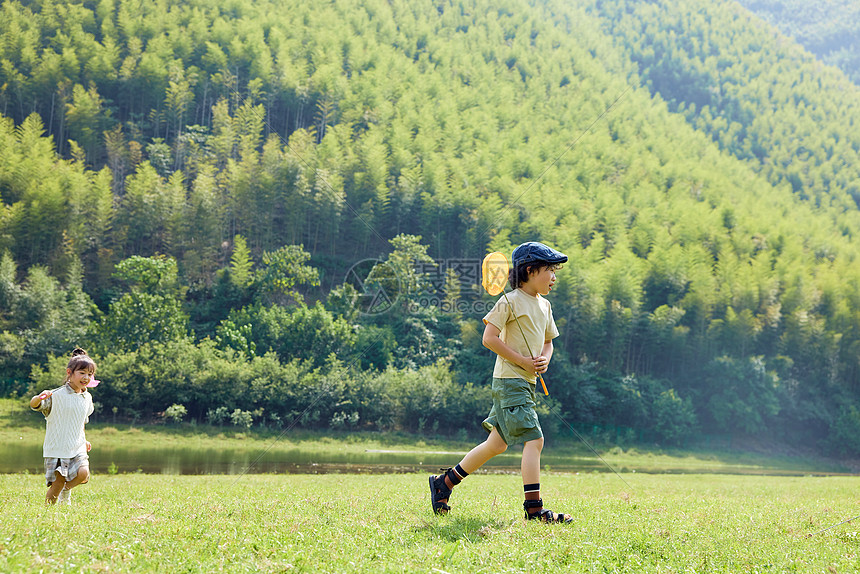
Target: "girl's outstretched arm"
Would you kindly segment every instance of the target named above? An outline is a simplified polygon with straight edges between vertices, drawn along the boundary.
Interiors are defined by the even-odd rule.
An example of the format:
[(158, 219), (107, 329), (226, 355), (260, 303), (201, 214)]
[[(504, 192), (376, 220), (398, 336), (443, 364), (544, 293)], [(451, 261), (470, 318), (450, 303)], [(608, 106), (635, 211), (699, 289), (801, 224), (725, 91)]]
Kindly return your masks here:
[(31, 409), (37, 409), (43, 400), (51, 396), (52, 392), (47, 390), (31, 398), (29, 405), (30, 404)]

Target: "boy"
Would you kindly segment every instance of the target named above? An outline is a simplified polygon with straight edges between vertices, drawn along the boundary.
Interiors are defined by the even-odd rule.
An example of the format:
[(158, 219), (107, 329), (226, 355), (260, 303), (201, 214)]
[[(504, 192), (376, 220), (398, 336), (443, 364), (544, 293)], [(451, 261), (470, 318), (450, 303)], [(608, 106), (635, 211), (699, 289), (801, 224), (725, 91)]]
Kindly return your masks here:
[[(544, 440), (535, 408), (536, 373), (546, 373), (553, 351), (552, 339), (559, 334), (552, 315), (550, 303), (544, 298), (551, 290), (556, 280), (555, 271), (568, 260), (567, 256), (539, 242), (526, 242), (513, 251), (509, 282), (514, 290), (507, 299), (502, 296), (484, 319), (483, 345), (497, 354), (493, 375), (492, 389), (493, 405), (482, 425), (489, 435), (486, 441), (473, 448), (457, 466), (429, 479), (432, 506), (435, 513), (446, 514), (450, 509), (447, 503), (453, 487), (496, 455), (501, 454), (512, 444), (524, 443), (521, 466), (524, 489), (525, 518), (551, 522), (572, 523), (571, 515), (544, 510), (540, 492), (540, 456)], [(532, 357), (532, 350), (538, 350), (537, 356)]]

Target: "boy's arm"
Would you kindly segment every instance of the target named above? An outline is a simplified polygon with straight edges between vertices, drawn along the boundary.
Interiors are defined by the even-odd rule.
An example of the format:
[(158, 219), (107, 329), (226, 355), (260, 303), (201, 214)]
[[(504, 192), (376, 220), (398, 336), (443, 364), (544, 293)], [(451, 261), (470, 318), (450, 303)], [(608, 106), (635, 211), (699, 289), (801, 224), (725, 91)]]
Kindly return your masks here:
[(549, 362), (551, 359), (554, 349), (552, 339), (545, 341), (539, 356), (535, 358), (535, 369), (537, 373), (543, 373), (547, 371)]
[(500, 329), (491, 323), (487, 323), (483, 334), (482, 341), (483, 345), (504, 359), (519, 366), (527, 372), (536, 368), (531, 357), (525, 357), (513, 349), (500, 339)]

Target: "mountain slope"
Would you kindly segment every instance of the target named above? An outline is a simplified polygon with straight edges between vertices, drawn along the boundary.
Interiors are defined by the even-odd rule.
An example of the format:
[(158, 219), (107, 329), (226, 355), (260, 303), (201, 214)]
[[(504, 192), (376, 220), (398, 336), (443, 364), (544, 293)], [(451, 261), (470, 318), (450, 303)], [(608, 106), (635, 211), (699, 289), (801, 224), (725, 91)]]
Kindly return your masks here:
[[(177, 259), (182, 282), (192, 290), (185, 305), (217, 308), (225, 322), (233, 302), (212, 287), (227, 273), (236, 235), (243, 235), (255, 261), (286, 244), (304, 244), (327, 277), (323, 292), (337, 286), (352, 262), (381, 254), (399, 233), (420, 234), (440, 263), (479, 259), (488, 248), (506, 251), (530, 238), (547, 241), (571, 256), (552, 301), (566, 335), (559, 343), (559, 372), (572, 376), (590, 365), (614, 374), (657, 378), (695, 404), (709, 428), (731, 429), (740, 419), (756, 429), (814, 419), (815, 430), (830, 428), (825, 413), (860, 384), (860, 293), (858, 188), (857, 87), (782, 37), (761, 29), (742, 8), (732, 3), (595, 1), (583, 6), (558, 1), (370, 2), (352, 3), (169, 1), (142, 4), (123, 0), (97, 3), (5, 2), (0, 13), (0, 102), (7, 117), (0, 124), (0, 190), (0, 250), (8, 248), (23, 270), (47, 263), (58, 276), (76, 257), (82, 260), (89, 289), (108, 302), (118, 287), (111, 277), (114, 264), (133, 255), (167, 254)], [(585, 398), (575, 389), (559, 392), (559, 400), (574, 410)], [(480, 298), (470, 282), (464, 277), (463, 299)], [(0, 316), (0, 328), (11, 330), (16, 317)], [(201, 322), (195, 335), (215, 337)], [(53, 168), (62, 178), (39, 177)]]
[(856, 84), (860, 84), (860, 4), (850, 0), (738, 0), (740, 4), (774, 26), (784, 34), (793, 38), (825, 63), (839, 68)]
[(860, 90), (839, 72), (820, 63), (794, 43), (764, 27), (734, 2), (629, 2), (623, 0), (595, 4), (608, 32), (638, 65), (641, 78), (652, 91), (668, 101), (672, 110), (683, 114), (693, 126), (709, 134), (725, 150), (750, 163), (773, 184), (788, 182), (796, 193), (819, 204), (834, 204), (844, 209), (856, 209), (860, 198), (860, 136), (855, 128), (860, 124)]

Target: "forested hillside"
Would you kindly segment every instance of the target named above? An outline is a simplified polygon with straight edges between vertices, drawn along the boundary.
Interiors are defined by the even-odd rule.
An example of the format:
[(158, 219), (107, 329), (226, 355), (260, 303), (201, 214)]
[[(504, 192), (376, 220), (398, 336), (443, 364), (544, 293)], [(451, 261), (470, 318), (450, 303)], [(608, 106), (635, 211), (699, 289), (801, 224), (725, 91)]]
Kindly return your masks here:
[(710, 135), (721, 148), (749, 163), (775, 186), (786, 181), (802, 198), (854, 210), (860, 202), (860, 165), (856, 160), (860, 144), (855, 127), (860, 124), (860, 103), (855, 86), (836, 70), (822, 66), (818, 60), (751, 18), (750, 14), (733, 2), (700, 3), (682, 0), (678, 2), (652, 2), (618, 1), (600, 6), (609, 32), (638, 66), (643, 83), (669, 103), (672, 110), (684, 115), (693, 126)]
[(741, 4), (798, 42), (824, 62), (837, 67), (844, 71), (856, 84), (860, 85), (860, 4), (852, 0), (737, 0)]
[[(304, 425), (427, 430), (473, 428), (487, 406), (491, 354), (480, 346), (480, 315), (490, 301), (476, 286), (475, 265), (489, 249), (509, 251), (522, 240), (542, 239), (571, 255), (550, 298), (562, 332), (548, 377), (552, 401), (570, 421), (603, 427), (625, 426), (652, 440), (675, 441), (706, 433), (762, 434), (841, 452), (860, 452), (860, 406), (854, 396), (860, 377), (859, 177), (858, 88), (729, 2), (529, 2), (525, 0), (443, 2), (217, 3), (211, 1), (103, 2), (5, 2), (0, 13), (0, 254), (0, 356), (7, 393), (51, 385), (70, 345), (87, 345), (100, 359), (99, 399), (105, 414), (147, 419), (177, 404), (198, 421), (277, 424), (299, 417)], [(367, 281), (392, 296), (390, 309), (368, 308), (365, 294), (347, 272), (369, 257), (379, 259)]]

